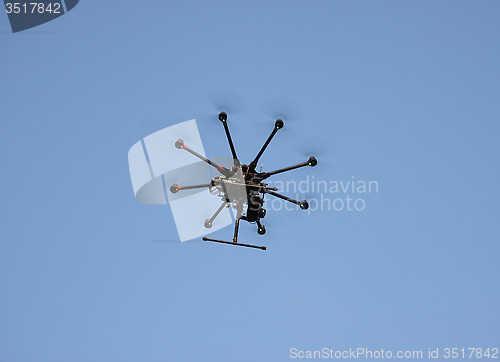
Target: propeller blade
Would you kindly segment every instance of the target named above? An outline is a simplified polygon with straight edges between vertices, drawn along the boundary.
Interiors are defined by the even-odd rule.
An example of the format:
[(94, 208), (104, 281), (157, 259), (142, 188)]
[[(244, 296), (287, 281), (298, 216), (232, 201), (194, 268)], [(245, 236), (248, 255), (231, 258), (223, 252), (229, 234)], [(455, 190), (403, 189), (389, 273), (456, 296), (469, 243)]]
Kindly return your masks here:
[(221, 112), (226, 112), (228, 119), (228, 126), (231, 131), (235, 131), (235, 134), (243, 131), (242, 123), (244, 123), (242, 117), (244, 117), (248, 111), (248, 108), (244, 98), (235, 92), (227, 89), (220, 89), (211, 91), (206, 94), (208, 106), (204, 112), (195, 116), (196, 119), (201, 130), (203, 131), (202, 136), (215, 137), (221, 140), (225, 138), (223, 125), (221, 123), (218, 117)]
[(219, 90), (214, 90), (207, 93), (207, 97), (212, 106), (212, 110), (214, 111), (214, 116), (217, 120), (217, 115), (221, 112), (226, 112), (230, 116), (233, 114), (239, 114), (248, 112), (248, 107), (243, 97), (239, 95), (234, 91), (226, 89), (217, 89)]
[(288, 127), (288, 122), (292, 122), (289, 124), (294, 124), (300, 121), (305, 121), (307, 117), (306, 112), (302, 108), (298, 102), (288, 97), (275, 97), (268, 99), (262, 103), (259, 107), (259, 111), (269, 118), (265, 122), (274, 121), (278, 119), (282, 119), (285, 123), (285, 128)]

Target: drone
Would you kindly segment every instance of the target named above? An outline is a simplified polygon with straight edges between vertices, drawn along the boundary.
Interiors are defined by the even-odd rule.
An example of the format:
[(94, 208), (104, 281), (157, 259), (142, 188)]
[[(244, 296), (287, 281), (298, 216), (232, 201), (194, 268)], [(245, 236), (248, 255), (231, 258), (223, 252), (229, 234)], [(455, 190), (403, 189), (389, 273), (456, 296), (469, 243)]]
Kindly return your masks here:
[(270, 187), (264, 181), (274, 175), (306, 166), (314, 167), (318, 164), (316, 158), (311, 156), (306, 162), (269, 172), (257, 172), (256, 168), (260, 158), (277, 132), (285, 126), (282, 119), (275, 120), (275, 125), (270, 135), (254, 159), (250, 164), (241, 164), (237, 156), (227, 123), (228, 116), (226, 112), (221, 112), (218, 116), (219, 121), (222, 122), (233, 158), (233, 165), (230, 169), (217, 164), (201, 155), (187, 146), (181, 138), (174, 143), (176, 148), (188, 152), (216, 169), (221, 175), (212, 178), (210, 182), (205, 184), (182, 186), (176, 184), (170, 185), (170, 192), (175, 194), (180, 191), (185, 190), (208, 188), (210, 193), (221, 198), (222, 204), (215, 212), (211, 218), (205, 220), (204, 227), (208, 229), (212, 227), (213, 222), (225, 207), (232, 206), (236, 214), (235, 226), (233, 240), (229, 241), (220, 240), (203, 237), (201, 240), (239, 246), (266, 250), (265, 246), (238, 243), (238, 234), (240, 219), (257, 225), (257, 233), (263, 236), (266, 232), (265, 226), (260, 222), (266, 215), (264, 196), (268, 194), (279, 198), (297, 205), (303, 210), (307, 210), (310, 206), (306, 200), (298, 201), (276, 192), (278, 188)]

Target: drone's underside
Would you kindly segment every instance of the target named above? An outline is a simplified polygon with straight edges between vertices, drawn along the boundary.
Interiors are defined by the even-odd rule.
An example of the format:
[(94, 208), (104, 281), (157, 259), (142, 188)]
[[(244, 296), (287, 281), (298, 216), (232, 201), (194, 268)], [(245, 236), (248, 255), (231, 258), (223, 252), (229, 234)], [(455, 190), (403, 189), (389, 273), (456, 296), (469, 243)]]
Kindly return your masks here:
[(236, 217), (233, 241), (225, 241), (203, 237), (203, 240), (266, 250), (265, 246), (250, 245), (237, 242), (240, 219), (252, 223), (257, 223), (257, 234), (264, 235), (266, 230), (259, 220), (266, 216), (266, 211), (263, 207), (265, 193), (298, 205), (302, 210), (306, 210), (309, 206), (306, 200), (298, 201), (277, 193), (277, 188), (268, 187), (263, 181), (276, 174), (306, 166), (316, 166), (317, 160), (312, 156), (306, 162), (270, 172), (257, 172), (256, 168), (259, 160), (265, 150), (278, 130), (284, 127), (284, 123), (280, 118), (275, 122), (275, 126), (272, 132), (253, 161), (248, 165), (240, 163), (234, 147), (227, 123), (227, 115), (224, 111), (217, 115), (224, 127), (233, 158), (233, 165), (231, 169), (221, 166), (206, 158), (190, 148), (180, 139), (176, 141), (175, 147), (187, 151), (216, 169), (222, 175), (213, 178), (209, 183), (185, 186), (174, 184), (170, 187), (170, 192), (175, 193), (184, 190), (203, 188), (208, 188), (211, 193), (221, 198), (222, 203), (213, 216), (205, 221), (204, 226), (210, 229), (215, 219), (225, 207), (232, 206), (236, 212)]

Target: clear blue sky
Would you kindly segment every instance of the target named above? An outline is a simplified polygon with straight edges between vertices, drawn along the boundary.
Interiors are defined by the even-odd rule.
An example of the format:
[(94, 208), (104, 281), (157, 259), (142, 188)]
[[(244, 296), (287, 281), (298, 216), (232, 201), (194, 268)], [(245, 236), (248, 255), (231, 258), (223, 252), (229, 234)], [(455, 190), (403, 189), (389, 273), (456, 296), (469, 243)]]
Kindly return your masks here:
[[(12, 35), (5, 13), (0, 14), (0, 121), (1, 197), (0, 260), (0, 362), (193, 361), (288, 361), (290, 348), (304, 349), (363, 347), (388, 350), (457, 347), (499, 347), (500, 326), (499, 260), (500, 50), (499, 1), (328, 1), (207, 1), (81, 2), (70, 13), (37, 28)], [(261, 238), (249, 224), (242, 225), (241, 241), (268, 245), (267, 251), (201, 243), (151, 242), (177, 237), (169, 206), (142, 205), (134, 199), (127, 162), (127, 151), (139, 139), (166, 126), (216, 112), (206, 95), (220, 88), (229, 89), (246, 101), (247, 110), (229, 121), (241, 161), (249, 162), (271, 131), (273, 120), (258, 113), (260, 103), (277, 96), (296, 100), (305, 116), (287, 122), (261, 160), (267, 171), (303, 161), (316, 152), (320, 165), (283, 176), (282, 180), (303, 180), (308, 173), (324, 180), (378, 180), (380, 192), (367, 195), (364, 211), (274, 212), (266, 216), (267, 235)], [(230, 156), (220, 123), (198, 122), (208, 155)], [(225, 228), (213, 236), (229, 239), (233, 230)]]

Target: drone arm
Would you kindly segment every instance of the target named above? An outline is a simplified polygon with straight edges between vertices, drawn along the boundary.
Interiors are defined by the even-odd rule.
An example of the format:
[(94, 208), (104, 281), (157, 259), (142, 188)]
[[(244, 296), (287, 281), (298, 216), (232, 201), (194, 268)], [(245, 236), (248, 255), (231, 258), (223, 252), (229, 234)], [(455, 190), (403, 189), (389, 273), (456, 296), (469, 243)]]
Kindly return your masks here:
[(254, 169), (257, 165), (260, 158), (267, 147), (279, 129), (283, 128), (284, 124), (283, 120), (278, 120), (275, 122), (275, 126), (271, 134), (268, 138), (255, 158), (251, 163), (249, 167), (250, 169)]
[(270, 172), (264, 172), (263, 175), (263, 179), (265, 179), (276, 174), (277, 174), (295, 169), (306, 166), (311, 166), (313, 167), (317, 165), (317, 161), (314, 157), (310, 157), (308, 161), (292, 166), (280, 169)]
[(176, 184), (173, 184), (170, 188), (170, 192), (172, 193), (176, 193), (181, 190), (185, 190), (203, 188), (208, 188), (213, 186), (214, 185), (212, 181), (211, 183), (206, 184), (202, 184), (185, 186), (180, 186)]
[(226, 206), (227, 202), (228, 201), (224, 201), (211, 218), (206, 220), (204, 226), (207, 228), (211, 228), (213, 222), (223, 209)]
[(175, 147), (179, 149), (183, 149), (215, 168), (222, 174), (227, 177), (230, 177), (231, 173), (231, 171), (230, 170), (215, 163), (206, 158), (195, 151), (186, 146), (183, 141), (180, 139), (175, 142)]
[(221, 112), (218, 117), (219, 119), (223, 124), (223, 125), (228, 141), (231, 151), (233, 158), (236, 162), (238, 160), (234, 146), (227, 123), (227, 115), (225, 112)]
[(266, 193), (282, 199), (289, 202), (293, 203), (299, 206), (300, 206), (301, 209), (304, 210), (308, 209), (309, 206), (306, 200), (299, 201), (292, 199), (288, 197), (275, 192), (270, 191), (266, 191)]

